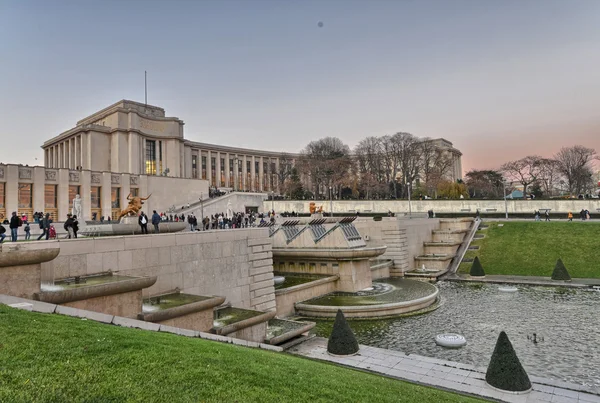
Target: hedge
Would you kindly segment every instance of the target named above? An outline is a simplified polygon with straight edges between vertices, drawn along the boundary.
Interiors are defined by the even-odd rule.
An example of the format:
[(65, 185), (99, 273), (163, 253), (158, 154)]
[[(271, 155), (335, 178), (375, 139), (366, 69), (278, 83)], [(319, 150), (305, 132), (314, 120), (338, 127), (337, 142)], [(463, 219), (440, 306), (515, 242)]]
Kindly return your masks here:
[(328, 341), (327, 351), (332, 354), (339, 355), (353, 355), (359, 351), (359, 346), (353, 332), (348, 324), (342, 311), (339, 308), (336, 317), (330, 337)]
[(489, 385), (502, 390), (514, 392), (524, 392), (530, 390), (532, 385), (528, 376), (525, 370), (522, 366), (506, 333), (502, 331), (499, 336), (493, 353), (486, 373), (486, 381)]

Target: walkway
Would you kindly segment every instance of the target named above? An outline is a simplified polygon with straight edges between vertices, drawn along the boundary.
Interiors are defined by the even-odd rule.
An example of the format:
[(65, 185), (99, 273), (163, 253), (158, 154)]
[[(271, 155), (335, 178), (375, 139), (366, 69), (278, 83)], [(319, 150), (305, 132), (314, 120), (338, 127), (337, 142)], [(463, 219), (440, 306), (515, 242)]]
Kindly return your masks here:
[(419, 384), (439, 388), (483, 398), (507, 402), (523, 403), (538, 402), (579, 403), (600, 403), (600, 390), (592, 390), (578, 385), (531, 376), (533, 390), (527, 394), (517, 395), (506, 393), (490, 388), (485, 382), (485, 368), (476, 368), (471, 365), (442, 360), (373, 347), (361, 345), (358, 355), (347, 357), (337, 357), (331, 356), (326, 352), (327, 339), (321, 338), (314, 338), (298, 346), (291, 348), (288, 352), (314, 359), (327, 361)]

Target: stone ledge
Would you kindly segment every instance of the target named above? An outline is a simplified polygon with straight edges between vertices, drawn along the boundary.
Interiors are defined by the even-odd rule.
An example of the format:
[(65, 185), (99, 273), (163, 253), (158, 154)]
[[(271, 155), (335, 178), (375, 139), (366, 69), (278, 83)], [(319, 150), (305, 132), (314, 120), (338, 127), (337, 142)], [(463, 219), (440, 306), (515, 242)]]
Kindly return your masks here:
[(271, 245), (271, 239), (268, 237), (264, 238), (260, 238), (248, 239), (247, 243), (248, 247), (250, 247), (262, 245), (267, 245), (265, 244)]
[(66, 306), (57, 305), (54, 313), (75, 317), (83, 318), (88, 319), (107, 324), (111, 324), (115, 316), (98, 312), (83, 310)]

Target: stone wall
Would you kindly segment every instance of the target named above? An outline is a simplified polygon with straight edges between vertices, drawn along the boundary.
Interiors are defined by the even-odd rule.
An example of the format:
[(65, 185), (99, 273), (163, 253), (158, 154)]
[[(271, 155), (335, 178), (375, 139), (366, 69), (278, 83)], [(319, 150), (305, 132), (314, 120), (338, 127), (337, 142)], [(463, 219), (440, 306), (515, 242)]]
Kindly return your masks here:
[[(466, 200), (412, 200), (411, 205), (412, 213), (425, 213), (431, 209), (440, 213), (456, 213), (465, 212), (474, 214), (478, 208), (482, 214), (489, 213), (505, 213), (505, 205), (504, 200)], [(507, 200), (506, 205), (509, 213), (525, 213), (533, 215), (534, 210), (549, 209), (554, 213), (578, 212), (587, 208), (591, 214), (598, 213), (600, 208), (600, 199), (583, 200), (573, 199), (560, 200)], [(397, 213), (409, 213), (409, 204), (407, 200), (345, 200), (343, 201), (333, 201), (333, 208), (335, 214), (345, 213), (354, 214), (358, 211), (362, 213), (386, 213), (390, 211)], [(279, 213), (286, 211), (290, 212), (309, 213), (309, 201), (274, 201), (274, 210)], [(330, 201), (317, 201), (317, 205), (323, 205), (324, 210), (329, 210)], [(263, 210), (271, 209), (271, 202), (266, 200), (263, 204)]]
[(387, 246), (386, 252), (377, 259), (391, 259), (394, 263), (394, 267), (390, 269), (390, 275), (400, 275), (404, 272), (415, 268), (414, 258), (423, 253), (423, 242), (432, 240), (432, 230), (439, 228), (439, 219), (407, 219), (395, 217), (385, 217), (380, 221), (375, 221), (371, 218), (359, 218), (354, 223), (359, 232), (363, 237), (369, 247), (380, 246)]
[(166, 234), (93, 238), (59, 241), (60, 255), (53, 261), (42, 264), (42, 273), (53, 272), (55, 279), (112, 271), (122, 275), (143, 276), (158, 276), (157, 283), (144, 291), (144, 297), (166, 293), (178, 288), (183, 292), (198, 295), (217, 295), (226, 297), (226, 301), (236, 307), (266, 311), (275, 309), (275, 298), (273, 280), (272, 248), (267, 229), (253, 229), (223, 230)]

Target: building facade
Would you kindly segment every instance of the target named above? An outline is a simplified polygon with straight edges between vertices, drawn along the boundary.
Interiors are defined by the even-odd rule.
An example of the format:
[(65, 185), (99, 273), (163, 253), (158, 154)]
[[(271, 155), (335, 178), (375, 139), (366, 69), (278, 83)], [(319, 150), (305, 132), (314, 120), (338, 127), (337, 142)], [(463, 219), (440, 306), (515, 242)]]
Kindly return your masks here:
[(282, 153), (237, 148), (194, 142), (184, 138), (184, 122), (177, 117), (166, 117), (164, 108), (123, 100), (77, 122), (75, 127), (43, 143), (45, 167), (125, 173), (143, 175), (206, 180), (210, 186), (235, 190), (262, 192), (278, 191), (277, 174)]
[[(83, 219), (115, 218), (127, 204), (129, 194), (143, 196), (152, 195), (145, 205), (145, 211), (166, 211), (169, 207), (180, 206), (208, 196), (210, 187), (240, 191), (281, 193), (282, 189), (278, 173), (282, 164), (293, 164), (299, 155), (207, 144), (184, 139), (184, 121), (176, 117), (167, 117), (163, 108), (127, 100), (121, 100), (77, 122), (76, 126), (46, 141), (42, 146), (44, 153), (44, 167), (0, 164), (0, 220), (4, 220), (13, 211), (29, 215), (36, 211), (50, 213), (55, 220), (64, 220), (71, 207), (74, 196), (79, 193), (83, 201)], [(435, 139), (436, 145), (453, 155), (453, 180), (462, 178), (461, 153), (447, 140)], [(310, 183), (310, 177), (303, 177), (306, 182)]]

